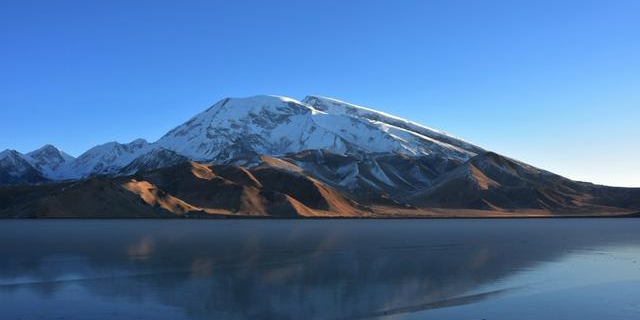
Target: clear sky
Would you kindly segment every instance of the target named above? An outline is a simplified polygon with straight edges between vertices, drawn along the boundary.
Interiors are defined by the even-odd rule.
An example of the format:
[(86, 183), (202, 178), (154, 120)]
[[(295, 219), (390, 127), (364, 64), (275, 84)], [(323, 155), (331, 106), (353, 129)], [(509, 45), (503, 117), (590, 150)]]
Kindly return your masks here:
[(0, 149), (11, 148), (25, 153), (48, 142), (76, 156), (96, 144), (112, 141), (127, 142), (139, 137), (152, 141), (223, 97), (263, 94), (283, 95), (301, 99), (307, 94), (330, 96), (404, 117), (450, 133), (484, 147), (574, 179), (613, 185), (640, 186), (640, 0), (568, 1), (428, 1), (147, 1), (0, 1)]

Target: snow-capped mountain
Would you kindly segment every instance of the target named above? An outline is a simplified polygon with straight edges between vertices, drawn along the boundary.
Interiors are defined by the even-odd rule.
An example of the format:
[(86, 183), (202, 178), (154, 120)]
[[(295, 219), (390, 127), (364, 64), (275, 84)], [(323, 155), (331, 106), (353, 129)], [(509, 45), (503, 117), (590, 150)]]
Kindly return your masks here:
[[(140, 138), (129, 143), (110, 142), (92, 148), (75, 159), (49, 144), (26, 155), (9, 149), (0, 153), (0, 185), (36, 185), (27, 187), (0, 187), (0, 216), (125, 217), (222, 214), (227, 215), (304, 216), (392, 216), (459, 213), (459, 209), (471, 210), (463, 215), (474, 216), (479, 210), (501, 215), (521, 211), (529, 215), (619, 214), (626, 215), (640, 210), (640, 189), (615, 188), (574, 181), (485, 150), (461, 139), (410, 121), (367, 108), (329, 98), (309, 96), (300, 101), (280, 96), (256, 96), (247, 98), (226, 98), (170, 131), (152, 144)], [(96, 176), (94, 179), (37, 185), (57, 180), (81, 179)]]
[(0, 152), (0, 185), (9, 185), (28, 184), (39, 183), (48, 181), (48, 179), (46, 178), (25, 159), (25, 156), (14, 150), (7, 150)]
[(52, 145), (48, 144), (34, 151), (27, 153), (24, 157), (33, 167), (39, 171), (46, 177), (52, 179), (60, 179), (65, 177), (62, 169), (63, 169), (76, 159)]
[(110, 175), (118, 173), (124, 167), (137, 158), (153, 150), (153, 146), (144, 139), (137, 139), (129, 143), (123, 144), (116, 142), (110, 142), (92, 148), (81, 155), (67, 168), (66, 176), (70, 178), (78, 178), (93, 175)]
[(402, 154), (410, 157), (431, 156), (459, 161), (464, 161), (484, 151), (483, 149), (444, 133), (388, 114), (329, 98), (309, 96), (301, 101), (281, 96), (255, 96), (247, 98), (225, 98), (183, 124), (178, 126), (153, 143), (140, 139), (127, 143), (110, 142), (94, 147), (75, 158), (50, 145), (20, 156), (44, 177), (53, 180), (77, 179), (97, 175), (111, 175), (132, 174), (139, 170), (149, 170), (187, 160), (226, 162), (236, 158), (262, 154), (278, 156), (310, 150), (328, 150), (334, 153), (362, 158), (374, 154)]
[(346, 154), (397, 153), (415, 156), (437, 154), (447, 158), (467, 159), (476, 154), (482, 149), (461, 140), (437, 131), (412, 123), (408, 121), (364, 108), (330, 99), (314, 97), (308, 97), (302, 102), (290, 98), (275, 96), (256, 96), (248, 98), (228, 98), (220, 101), (188, 121), (172, 130), (155, 143), (158, 145), (193, 159), (223, 161), (246, 154), (259, 154), (280, 155), (308, 150), (318, 150), (323, 149)]

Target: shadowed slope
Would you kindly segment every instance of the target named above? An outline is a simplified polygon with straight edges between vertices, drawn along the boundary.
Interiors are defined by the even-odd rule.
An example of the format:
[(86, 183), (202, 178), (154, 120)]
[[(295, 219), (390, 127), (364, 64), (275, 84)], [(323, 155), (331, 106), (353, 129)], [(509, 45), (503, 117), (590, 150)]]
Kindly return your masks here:
[(338, 192), (312, 179), (296, 173), (278, 168), (260, 168), (253, 170), (229, 165), (210, 165), (190, 162), (180, 164), (127, 177), (111, 178), (100, 177), (74, 183), (65, 183), (17, 188), (0, 188), (0, 216), (9, 217), (170, 217), (187, 216), (270, 216), (285, 217), (308, 216), (359, 216), (363, 214), (353, 202), (341, 196)]
[[(615, 199), (637, 198), (640, 190), (608, 188), (570, 180), (499, 155), (492, 152), (488, 152), (477, 156), (455, 169), (443, 175), (436, 180), (433, 186), (410, 196), (406, 200), (419, 207), (452, 208), (459, 208), (493, 210), (536, 209), (559, 213), (614, 212), (626, 207), (623, 203), (616, 203)], [(633, 205), (632, 201), (627, 205)]]
[(357, 216), (362, 215), (360, 211), (353, 208), (357, 205), (335, 190), (322, 184), (318, 181), (305, 175), (292, 173), (289, 171), (276, 168), (270, 168), (262, 167), (253, 171), (254, 174), (265, 188), (286, 194), (301, 202), (304, 205), (317, 210), (315, 215), (340, 216)]
[[(62, 218), (118, 218), (171, 217), (176, 215), (172, 212), (168, 211), (159, 206), (152, 205), (149, 197), (141, 197), (137, 191), (132, 192), (126, 187), (130, 181), (126, 179), (93, 178), (85, 181), (70, 183), (63, 183), (50, 185), (26, 187), (19, 190), (2, 188), (1, 193), (12, 191), (10, 198), (19, 198), (23, 200), (13, 204), (0, 200), (0, 216), (9, 217), (39, 217)], [(165, 196), (165, 202), (173, 201), (169, 197)], [(145, 192), (151, 194), (151, 190)]]
[(351, 198), (364, 203), (397, 206), (405, 206), (401, 199), (410, 193), (431, 186), (432, 181), (440, 175), (453, 169), (460, 165), (461, 161), (434, 156), (426, 156), (412, 157), (401, 154), (376, 154), (357, 156), (339, 154), (326, 150), (310, 150), (299, 153), (286, 155), (281, 159), (299, 168), (306, 174), (340, 191)]
[(357, 216), (363, 214), (358, 210), (353, 208), (357, 205), (336, 191), (311, 178), (294, 171), (277, 167), (269, 167), (265, 166), (249, 169), (242, 167), (226, 165), (207, 165), (190, 162), (142, 174), (142, 178), (153, 183), (172, 195), (207, 212), (218, 210), (225, 210), (230, 213), (248, 215), (287, 216), (331, 215), (350, 216)]
[(253, 217), (370, 217), (471, 216), (611, 215), (624, 215), (640, 210), (640, 189), (614, 188), (573, 181), (490, 152), (479, 155), (463, 163), (435, 157), (408, 157), (404, 155), (372, 155), (360, 157), (341, 155), (321, 150), (314, 150), (280, 157), (258, 156), (251, 168), (232, 165), (221, 165), (187, 162), (126, 177), (100, 177), (76, 182), (0, 188), (0, 217), (207, 217), (226, 216)]

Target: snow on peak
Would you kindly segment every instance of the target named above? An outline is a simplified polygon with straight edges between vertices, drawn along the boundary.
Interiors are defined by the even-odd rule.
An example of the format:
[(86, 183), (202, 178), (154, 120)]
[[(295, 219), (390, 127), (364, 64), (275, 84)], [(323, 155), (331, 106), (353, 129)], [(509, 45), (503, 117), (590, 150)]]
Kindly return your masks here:
[(41, 147), (40, 148), (30, 152), (30, 153), (42, 151), (50, 151), (59, 150), (58, 148), (51, 144), (46, 144)]
[(13, 152), (15, 152), (15, 150), (6, 149), (0, 152), (0, 159), (4, 159), (4, 158), (9, 156)]
[(56, 147), (50, 144), (47, 144), (42, 147), (26, 154), (25, 158), (31, 165), (42, 173), (45, 177), (52, 178), (59, 178), (57, 171), (72, 162), (75, 158), (65, 153)]
[(195, 117), (199, 117), (205, 114), (213, 114), (217, 115), (222, 113), (229, 118), (239, 118), (248, 114), (248, 113), (255, 112), (266, 109), (276, 109), (286, 107), (293, 109), (299, 109), (305, 111), (310, 111), (310, 108), (299, 101), (288, 97), (272, 95), (258, 95), (244, 98), (234, 98), (228, 97), (221, 100), (216, 103), (204, 112)]
[(340, 114), (353, 117), (365, 118), (374, 121), (379, 122), (419, 134), (429, 138), (435, 139), (455, 147), (477, 153), (485, 152), (484, 150), (461, 139), (453, 136), (446, 133), (402, 118), (379, 111), (369, 108), (353, 104), (332, 98), (319, 96), (307, 96), (301, 101), (318, 110), (332, 114)]
[(150, 143), (146, 140), (141, 138), (138, 138), (127, 144), (125, 144), (131, 147), (143, 147), (149, 144)]
[(22, 158), (22, 154), (15, 150), (9, 149), (5, 149), (4, 151), (0, 152), (0, 160), (7, 158), (9, 159)]
[(302, 101), (280, 96), (255, 96), (246, 98), (226, 98), (169, 132), (156, 143), (160, 146), (196, 160), (214, 160), (221, 161), (247, 154), (263, 154), (276, 155), (313, 149), (325, 149), (340, 153), (374, 153), (395, 152), (413, 155), (422, 155), (440, 153), (452, 158), (467, 159), (474, 155), (479, 148), (443, 133), (370, 109), (328, 98), (309, 96)]
[(56, 147), (50, 144), (45, 144), (44, 146), (28, 153), (26, 155), (30, 157), (38, 157), (36, 158), (45, 157), (58, 157), (66, 161), (71, 161), (75, 158)]
[(109, 142), (92, 148), (87, 151), (78, 157), (71, 165), (68, 172), (64, 172), (67, 176), (76, 177), (84, 177), (96, 174), (113, 174), (141, 155), (150, 151), (154, 147), (143, 139), (137, 139), (129, 143), (123, 144), (116, 142)]
[(387, 118), (391, 118), (396, 120), (409, 122), (407, 120), (391, 115), (372, 109), (342, 101), (337, 99), (320, 96), (309, 95), (304, 98), (302, 102), (311, 106), (318, 110), (334, 114), (348, 114), (356, 116), (368, 115), (369, 114), (375, 114)]
[(12, 184), (17, 183), (25, 182), (29, 183), (40, 182), (44, 180), (22, 154), (14, 150), (6, 150), (0, 152), (0, 185)]
[(173, 129), (156, 142), (159, 146), (197, 160), (225, 159), (249, 152), (259, 152), (271, 154), (280, 150), (289, 149), (289, 144), (294, 143), (291, 139), (291, 135), (298, 135), (304, 126), (311, 125), (308, 121), (308, 115), (312, 114), (315, 110), (294, 99), (284, 97), (260, 95), (246, 98), (224, 98), (205, 111), (195, 116), (185, 123)]

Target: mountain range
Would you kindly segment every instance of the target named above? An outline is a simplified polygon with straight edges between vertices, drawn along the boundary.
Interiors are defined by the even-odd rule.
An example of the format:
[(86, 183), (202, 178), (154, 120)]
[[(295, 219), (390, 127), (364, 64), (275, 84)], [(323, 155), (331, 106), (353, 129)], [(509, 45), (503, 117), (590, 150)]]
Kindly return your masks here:
[(309, 217), (503, 216), (626, 215), (640, 211), (640, 189), (609, 187), (574, 181), (484, 149), (440, 131), (371, 109), (325, 97), (309, 96), (300, 101), (280, 96), (256, 96), (247, 98), (225, 98), (172, 130), (153, 143), (138, 139), (126, 144), (111, 142), (94, 147), (75, 158), (49, 144), (24, 155), (12, 149), (0, 152), (0, 217), (213, 217), (245, 216)]

